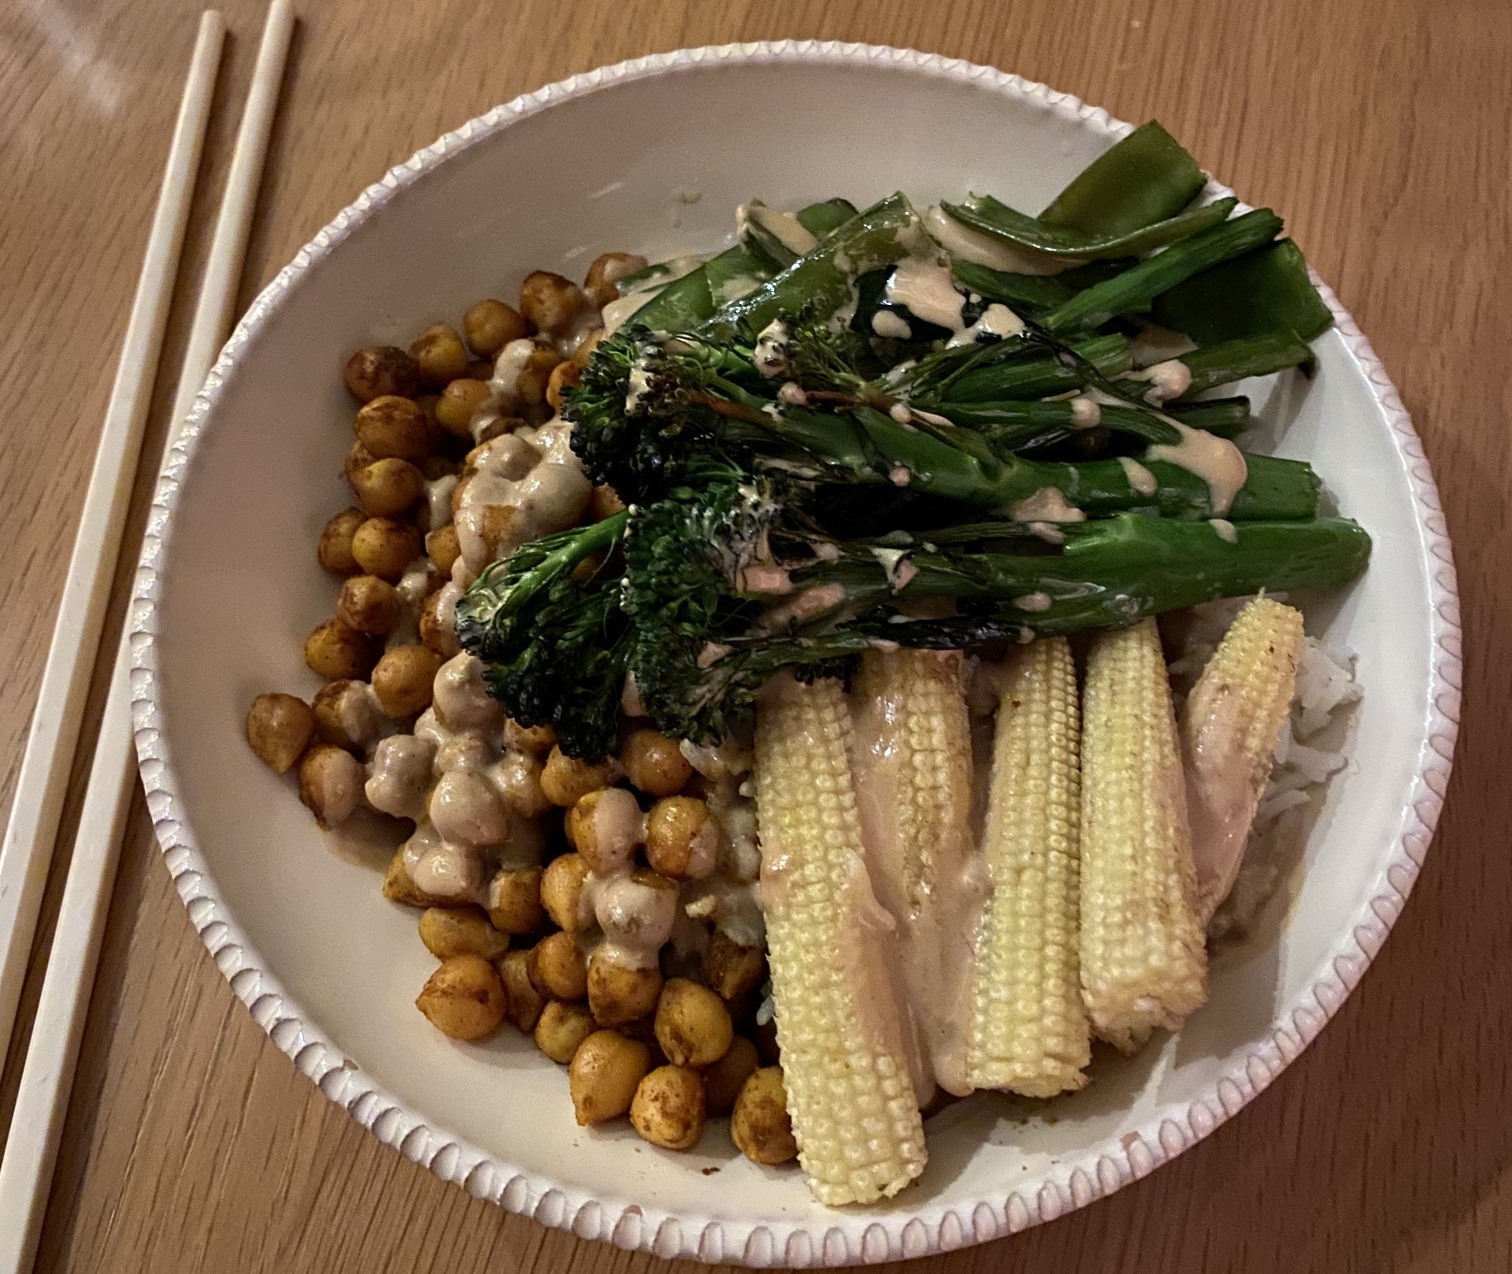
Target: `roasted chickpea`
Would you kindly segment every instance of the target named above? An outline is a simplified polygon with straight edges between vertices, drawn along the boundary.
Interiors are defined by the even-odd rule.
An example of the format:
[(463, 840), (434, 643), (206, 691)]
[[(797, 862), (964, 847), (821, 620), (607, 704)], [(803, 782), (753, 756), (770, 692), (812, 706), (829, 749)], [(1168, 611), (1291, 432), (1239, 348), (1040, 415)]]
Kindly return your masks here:
[(599, 484), (593, 488), (590, 499), (589, 516), (591, 521), (598, 522), (625, 510), (626, 506), (611, 486)]
[(317, 556), (321, 567), (341, 577), (359, 573), (360, 569), (353, 554), (353, 545), (356, 532), (366, 519), (366, 515), (358, 508), (349, 508), (332, 517), (323, 529), (320, 537)]
[(631, 967), (618, 962), (606, 946), (602, 945), (594, 949), (588, 961), (587, 992), (590, 1008), (596, 1021), (603, 1026), (614, 1026), (633, 1021), (652, 1012), (657, 1002), (663, 981), (659, 968), (654, 965), (645, 968)]
[(507, 751), (492, 770), (491, 778), (511, 809), (524, 818), (535, 819), (546, 813), (552, 806), (541, 789), (540, 778), (542, 767), (540, 761), (529, 753)]
[(548, 752), (556, 745), (554, 730), (549, 726), (524, 727), (512, 719), (508, 719), (505, 724), (504, 741), (507, 748), (539, 756)]
[(582, 1004), (552, 1000), (545, 1005), (535, 1027), (534, 1040), (540, 1051), (558, 1064), (569, 1064), (583, 1041), (597, 1029), (587, 1008)]
[(317, 734), (321, 742), (358, 754), (377, 741), (384, 731), (385, 724), (369, 687), (364, 681), (353, 679), (340, 679), (328, 683), (315, 697), (313, 705)]
[(453, 565), (460, 556), (460, 545), (458, 531), (454, 524), (449, 523), (428, 533), (425, 538), (425, 549), (440, 576), (450, 579)]
[(677, 743), (653, 729), (643, 728), (634, 731), (627, 737), (620, 753), (627, 779), (639, 790), (653, 797), (669, 797), (681, 791), (691, 777), (692, 767), (682, 754)]
[(443, 600), (441, 592), (437, 592), (428, 596), (422, 606), (417, 628), (422, 642), (442, 659), (450, 659), (460, 653), (460, 646), (452, 626), (442, 622), (441, 611)]
[(561, 336), (569, 332), (589, 302), (583, 291), (564, 277), (548, 271), (534, 271), (522, 283), (519, 310), (523, 317), (541, 331), (554, 336)]
[(372, 666), (372, 655), (368, 637), (337, 619), (333, 619), (317, 627), (305, 641), (304, 656), (307, 666), (318, 675), (331, 680), (364, 677)]
[(401, 845), (393, 855), (386, 873), (382, 891), (385, 898), (404, 905), (420, 908), (446, 904), (447, 900), (431, 896), (415, 885), (405, 861), (405, 848)]
[(562, 360), (553, 347), (536, 340), (528, 357), (521, 367), (515, 383), (515, 396), (524, 407), (537, 406), (544, 402), (551, 374), (555, 368)]
[(365, 777), (362, 765), (349, 752), (327, 745), (316, 745), (305, 753), (298, 770), (300, 800), (311, 810), (320, 826), (327, 829), (340, 825), (352, 814), (361, 799)]
[(539, 927), (546, 916), (541, 897), (543, 869), (534, 867), (501, 869), (492, 879), (488, 887), (487, 900), (489, 918), (493, 926), (502, 933), (511, 935), (528, 933)]
[(729, 1011), (719, 996), (706, 987), (685, 978), (673, 978), (666, 982), (658, 1000), (655, 1017), (655, 1036), (668, 1060), (682, 1066), (703, 1067), (713, 1064), (729, 1050), (733, 1037), (733, 1028)]
[(696, 1071), (676, 1064), (657, 1067), (642, 1078), (632, 1101), (630, 1116), (632, 1125), (644, 1140), (667, 1149), (686, 1150), (696, 1144), (702, 1133), (705, 1120), (705, 1097), (701, 1078)]
[(530, 952), (526, 950), (513, 950), (506, 953), (496, 965), (507, 995), (507, 1016), (523, 1033), (533, 1032), (546, 1001), (530, 980), (529, 971)]
[(744, 945), (736, 942), (721, 930), (715, 929), (703, 956), (703, 971), (706, 984), (727, 1002), (737, 1000), (759, 986), (765, 976), (765, 959), (761, 947)]
[(344, 461), (343, 470), (344, 475), (350, 483), (358, 472), (377, 461), (378, 457), (371, 452), (359, 441), (354, 441), (348, 452)]
[(463, 320), (463, 327), (469, 346), (478, 354), (490, 358), (496, 355), (506, 344), (529, 334), (529, 325), (520, 313), (502, 301), (484, 298), (468, 308)]
[(578, 385), (583, 369), (570, 361), (563, 361), (554, 367), (549, 376), (545, 393), (546, 403), (559, 413), (563, 404), (563, 390)]
[(586, 994), (587, 986), (586, 962), (582, 951), (573, 935), (560, 931), (541, 939), (529, 953), (528, 973), (533, 984), (542, 994), (558, 1000), (578, 1000)]
[(493, 965), (476, 954), (458, 954), (446, 958), (426, 983), (416, 1001), (417, 1006), (430, 1022), (450, 1038), (461, 1040), (476, 1040), (492, 1032), (503, 1020), (506, 1004), (504, 989)]
[(492, 361), (485, 359), (473, 359), (468, 362), (463, 373), (464, 378), (487, 382), (492, 378), (494, 367)]
[(614, 765), (610, 762), (590, 763), (568, 757), (557, 746), (553, 746), (541, 776), (542, 788), (547, 798), (554, 804), (569, 808), (589, 792), (605, 787), (614, 777)]
[(409, 347), (409, 353), (418, 366), (421, 383), (438, 387), (464, 374), (469, 358), (461, 337), (450, 324), (438, 323), (424, 329)]
[(420, 374), (419, 367), (413, 358), (403, 350), (392, 346), (374, 346), (361, 349), (351, 357), (346, 365), (344, 377), (347, 388), (358, 401), (364, 404), (386, 395), (410, 396), (418, 389)]
[(430, 427), (424, 412), (412, 399), (388, 395), (372, 400), (358, 411), (354, 426), (358, 441), (377, 459), (392, 457), (416, 463), (430, 453)]
[(283, 774), (292, 767), (304, 751), (316, 729), (316, 717), (310, 706), (295, 696), (282, 693), (264, 693), (255, 697), (248, 710), (245, 726), (247, 739), (254, 753), (276, 773)]
[(421, 940), (432, 954), (443, 960), (456, 955), (474, 955), (488, 961), (498, 960), (508, 950), (509, 938), (495, 928), (481, 908), (469, 906), (433, 907), (426, 910), (420, 918), (418, 927)]
[(424, 493), (425, 480), (419, 469), (408, 461), (390, 457), (377, 460), (350, 475), (351, 484), (362, 510), (370, 516), (397, 516), (412, 508)]
[(584, 1039), (573, 1055), (569, 1070), (569, 1087), (577, 1123), (581, 1126), (595, 1125), (625, 1114), (630, 1108), (639, 1083), (650, 1069), (651, 1057), (647, 1046), (611, 1030), (597, 1030)]
[(601, 309), (619, 297), (617, 283), (628, 275), (645, 268), (648, 263), (646, 257), (620, 252), (608, 252), (602, 254), (592, 262), (585, 277), (584, 288), (596, 307)]
[(715, 867), (719, 840), (719, 829), (705, 802), (696, 797), (670, 796), (657, 800), (647, 816), (646, 845), (647, 860), (656, 871), (674, 879), (695, 879), (707, 876)]
[(592, 328), (583, 334), (572, 352), (570, 361), (580, 368), (586, 369), (597, 346), (604, 337), (605, 329), (600, 326)]
[(547, 865), (541, 879), (540, 898), (546, 912), (559, 928), (570, 934), (576, 934), (586, 927), (590, 917), (583, 915), (583, 892), (589, 869), (584, 859), (575, 852), (559, 856)]
[(725, 1115), (730, 1113), (745, 1082), (760, 1066), (757, 1049), (750, 1039), (737, 1035), (723, 1056), (702, 1071), (707, 1115), (713, 1116)]
[(404, 718), (423, 711), (431, 702), (435, 677), (441, 666), (441, 660), (435, 653), (420, 643), (393, 647), (379, 659), (372, 672), (372, 687), (380, 707), (389, 717)]
[(769, 1066), (756, 1071), (741, 1088), (732, 1112), (731, 1135), (736, 1145), (746, 1157), (756, 1163), (774, 1165), (789, 1161), (797, 1156), (797, 1145), (793, 1135), (781, 1067)]
[(387, 633), (398, 623), (403, 611), (402, 601), (393, 584), (374, 576), (362, 575), (347, 579), (343, 585), (336, 608), (336, 619), (354, 630), (371, 635), (382, 635)]
[(645, 839), (645, 819), (633, 794), (624, 788), (605, 788), (587, 793), (569, 810), (565, 822), (565, 834), (593, 872), (604, 876), (619, 870), (632, 860), (636, 848)]
[(436, 418), (439, 425), (451, 435), (468, 441), (472, 440), (470, 425), (474, 415), (488, 402), (492, 392), (488, 383), (482, 380), (460, 377), (452, 380), (447, 384), (436, 407)]
[(414, 525), (383, 517), (365, 519), (357, 529), (352, 542), (352, 554), (359, 568), (364, 572), (392, 582), (400, 580), (408, 564), (421, 554), (423, 543), (421, 533)]

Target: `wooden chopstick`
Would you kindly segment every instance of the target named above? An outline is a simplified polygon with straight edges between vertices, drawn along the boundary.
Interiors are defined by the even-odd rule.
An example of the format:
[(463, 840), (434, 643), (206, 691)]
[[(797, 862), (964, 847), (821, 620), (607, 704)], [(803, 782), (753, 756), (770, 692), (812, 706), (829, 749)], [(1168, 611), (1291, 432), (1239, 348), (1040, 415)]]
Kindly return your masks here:
[[(136, 789), (130, 680), (132, 619), (129, 615), (122, 631), (53, 944), (0, 1173), (0, 1274), (24, 1274), (33, 1261), (63, 1125), (131, 797)], [(293, 26), (290, 0), (274, 0), (269, 10), (193, 321), (163, 457), (164, 461), (229, 329)]]
[(72, 553), (55, 628), (19, 774), (11, 816), (0, 850), (0, 1057), (8, 1049), (81, 726), (85, 700), (95, 664), (126, 517), (220, 63), (226, 25), (218, 12), (206, 12), (202, 17), (118, 367)]

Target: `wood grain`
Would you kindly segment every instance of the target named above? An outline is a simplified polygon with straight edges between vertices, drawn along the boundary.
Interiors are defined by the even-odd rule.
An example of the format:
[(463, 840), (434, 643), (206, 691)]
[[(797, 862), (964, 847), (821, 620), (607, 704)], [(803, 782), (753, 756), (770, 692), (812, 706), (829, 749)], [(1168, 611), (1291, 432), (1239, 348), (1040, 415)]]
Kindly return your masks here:
[[(1459, 547), (1468, 661), (1462, 744), (1441, 833), (1412, 900), (1383, 954), (1323, 1037), (1254, 1105), (1176, 1163), (1106, 1201), (1014, 1239), (918, 1264), (922, 1271), (1502, 1271), (1512, 1266), (1512, 946), (1508, 698), (1512, 675), (1512, 589), (1508, 589), (1512, 314), (1509, 210), (1512, 25), (1497, 0), (1277, 0), (1267, 5), (1224, 0), (1017, 0), (785, 0), (716, 4), (687, 0), (520, 0), (492, 11), (459, 0), (329, 0), (304, 7), (243, 285), (242, 303), (360, 188), (444, 130), (521, 91), (600, 63), (684, 45), (794, 36), (889, 42), (992, 62), (1137, 119), (1156, 114), (1251, 202), (1272, 204), (1375, 341), (1423, 432)], [(38, 1267), (44, 1271), (161, 1272), (665, 1271), (665, 1262), (571, 1239), (472, 1200), (383, 1148), (322, 1098), (253, 1025), (195, 939), (138, 807), (131, 825)], [(6, 409), (0, 455), (0, 651), (0, 802), (8, 802), (195, 26), (189, 0), (13, 0), (0, 13), (0, 395)], [(209, 144), (208, 192), (219, 191), (263, 13), (253, 0), (225, 0), (234, 38)], [(180, 350), (215, 199), (199, 197), (168, 350)], [(0, 1082), (2, 1124), (18, 1070), (13, 1055)], [(159, 385), (152, 429), (160, 438), (172, 385)]]

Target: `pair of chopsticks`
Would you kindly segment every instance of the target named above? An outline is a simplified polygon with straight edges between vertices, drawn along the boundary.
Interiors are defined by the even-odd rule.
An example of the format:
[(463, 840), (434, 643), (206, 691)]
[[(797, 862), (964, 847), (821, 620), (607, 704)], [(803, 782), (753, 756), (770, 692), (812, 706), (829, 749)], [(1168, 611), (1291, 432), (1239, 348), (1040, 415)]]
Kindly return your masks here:
[[(80, 731), (84, 702), (100, 648), (109, 593), (123, 545), (124, 526), (226, 36), (222, 14), (208, 10), (202, 17), (122, 351), (19, 776), (12, 816), (0, 849), (0, 1059), (9, 1047)], [(136, 772), (131, 710), (129, 613), (122, 628), (68, 873), (0, 1171), (0, 1274), (25, 1274), (32, 1267), (66, 1113)], [(271, 1), (178, 383), (163, 456), (165, 460), (229, 330), (293, 26), (291, 0)]]

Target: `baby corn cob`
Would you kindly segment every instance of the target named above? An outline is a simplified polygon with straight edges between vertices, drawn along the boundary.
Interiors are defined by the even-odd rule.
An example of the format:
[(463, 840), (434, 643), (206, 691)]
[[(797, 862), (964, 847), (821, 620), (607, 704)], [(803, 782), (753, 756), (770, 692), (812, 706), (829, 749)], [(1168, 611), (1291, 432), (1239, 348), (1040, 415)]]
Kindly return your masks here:
[(1048, 1097), (1084, 1086), (1090, 1054), (1089, 1030), (1078, 978), (1079, 801), (1078, 710), (1075, 667), (1067, 640), (1059, 636), (1023, 646), (1009, 658), (998, 709), (984, 848), (991, 893), (979, 938), (968, 1065), (973, 1086), (1008, 1089), (1031, 1097)]
[(826, 1204), (867, 1203), (896, 1193), (921, 1173), (927, 1159), (922, 1123), (910, 1073), (909, 1037), (888, 974), (890, 921), (877, 902), (868, 881), (849, 759), (851, 720), (844, 690), (834, 679), (801, 685), (785, 672), (770, 683), (758, 704), (756, 743), (757, 812), (762, 856), (762, 889), (778, 1037), (793, 1129), (815, 1198)]
[(1089, 647), (1083, 707), (1081, 861), (1081, 978), (1084, 1001), (1095, 1033), (1127, 1051), (1138, 1046), (1154, 1026), (1175, 1029), (1206, 997), (1206, 958), (1203, 931), (1195, 906), (1195, 887), (1184, 783), (1167, 674), (1156, 623), (1150, 618), (1125, 629), (1099, 633)]
[(1183, 709), (1180, 728), (1200, 919), (1206, 924), (1231, 889), (1241, 865), (1251, 823), (1269, 777), (1277, 741), (1295, 690), (1296, 671), (1304, 643), (1303, 617), (1299, 611), (1262, 596), (1248, 603), (1235, 619), (1189, 695)]
[[(971, 851), (972, 762), (970, 724), (963, 691), (964, 662), (961, 653), (903, 649), (865, 653), (853, 685), (852, 765), (869, 874), (878, 898), (898, 923), (899, 962), (923, 1048), (936, 1081), (954, 1095), (967, 1094), (965, 1022), (969, 1012), (970, 978), (973, 955), (969, 918), (979, 909), (967, 895), (966, 867)], [(925, 1103), (928, 1093), (915, 1093)]]

